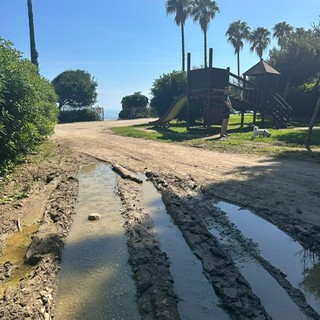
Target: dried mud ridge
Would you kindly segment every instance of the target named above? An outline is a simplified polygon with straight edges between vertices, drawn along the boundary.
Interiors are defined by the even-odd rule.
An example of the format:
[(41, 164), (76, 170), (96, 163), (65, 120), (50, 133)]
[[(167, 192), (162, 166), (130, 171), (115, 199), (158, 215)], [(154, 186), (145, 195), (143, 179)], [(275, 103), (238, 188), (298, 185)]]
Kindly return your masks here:
[[(309, 319), (320, 319), (319, 315), (307, 304), (302, 293), (288, 282), (285, 275), (260, 256), (255, 245), (238, 231), (219, 210), (213, 208), (212, 201), (219, 200), (214, 198), (214, 190), (203, 189), (192, 180), (186, 181), (174, 175), (159, 176), (156, 172), (144, 172), (162, 195), (167, 211), (181, 231), (186, 241), (196, 256), (201, 260), (205, 274), (219, 298), (221, 307), (229, 314), (231, 319), (271, 319), (258, 298), (252, 291), (250, 286), (240, 273), (228, 253), (229, 248), (225, 248), (206, 228), (206, 220), (214, 220), (217, 225), (231, 234), (246, 253), (255, 258), (278, 282), (288, 293), (291, 298)], [(0, 318), (5, 320), (14, 319), (53, 319), (61, 254), (65, 240), (72, 222), (78, 187), (77, 170), (80, 165), (92, 161), (87, 157), (75, 159), (72, 166), (61, 166), (50, 172), (36, 177), (42, 184), (51, 186), (51, 191), (47, 199), (45, 208), (38, 231), (33, 235), (33, 239), (26, 256), (27, 263), (32, 265), (32, 271), (21, 278), (19, 282), (8, 287), (0, 301)], [(122, 214), (125, 219), (125, 228), (128, 240), (129, 257), (137, 287), (137, 297), (142, 319), (158, 319), (164, 320), (180, 319), (177, 307), (179, 297), (175, 296), (173, 279), (170, 270), (170, 262), (166, 253), (162, 251), (149, 214), (144, 206), (139, 184), (141, 180), (134, 178), (135, 174), (114, 164), (114, 169), (121, 177), (118, 182), (117, 190), (123, 205)], [(281, 216), (270, 215), (267, 210), (262, 209), (260, 214), (286, 232), (305, 247), (319, 254), (319, 228)], [(5, 284), (8, 278), (14, 273), (16, 266), (8, 261), (0, 266), (1, 272), (0, 284)], [(17, 232), (18, 226), (14, 219), (2, 225), (2, 235)]]

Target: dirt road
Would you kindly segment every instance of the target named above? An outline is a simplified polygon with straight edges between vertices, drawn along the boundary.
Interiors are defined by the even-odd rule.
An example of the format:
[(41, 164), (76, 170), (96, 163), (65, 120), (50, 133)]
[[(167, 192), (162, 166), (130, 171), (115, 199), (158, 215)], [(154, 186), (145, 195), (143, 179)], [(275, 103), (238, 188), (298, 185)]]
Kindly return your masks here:
[[(108, 121), (104, 122), (58, 125), (53, 139), (78, 151), (115, 165), (119, 165), (135, 173), (146, 173), (161, 192), (168, 211), (183, 233), (190, 247), (202, 261), (207, 278), (212, 282), (225, 308), (231, 311), (232, 319), (269, 319), (270, 317), (238, 270), (232, 263), (228, 254), (211, 234), (210, 236), (202, 223), (207, 217), (206, 209), (199, 209), (207, 199), (221, 199), (238, 205), (242, 208), (250, 208), (298, 241), (306, 248), (315, 253), (320, 254), (320, 241), (318, 236), (320, 229), (319, 209), (320, 197), (320, 175), (319, 164), (252, 156), (222, 153), (184, 146), (183, 144), (163, 143), (113, 135), (109, 128), (114, 126), (149, 122), (148, 118), (133, 122)], [(286, 275), (280, 275), (282, 270), (276, 270), (266, 261), (259, 259), (265, 264), (264, 268), (281, 284), (305, 315), (312, 319), (318, 319), (319, 315), (305, 301), (302, 293), (286, 281)], [(151, 305), (144, 303), (144, 314), (160, 314), (159, 319), (173, 319), (177, 317), (172, 304), (163, 308), (172, 311), (166, 318), (161, 308), (150, 302), (158, 300), (142, 286), (139, 292), (141, 301), (149, 301)], [(140, 195), (130, 195), (135, 188), (128, 181), (120, 187), (123, 203), (131, 208), (126, 215), (129, 222), (132, 216), (137, 220), (136, 203)], [(136, 266), (135, 273), (136, 280), (141, 278), (141, 270)], [(129, 223), (129, 233), (133, 234), (136, 227)], [(235, 297), (229, 292), (232, 288), (236, 291)], [(139, 217), (141, 225), (145, 225), (143, 218)], [(132, 245), (131, 252), (139, 250)], [(222, 269), (227, 270), (223, 273), (218, 271)], [(195, 239), (202, 239), (199, 244)], [(165, 288), (166, 295), (171, 296)], [(148, 257), (144, 257), (147, 265)], [(222, 226), (228, 222), (221, 222)]]
[(249, 155), (228, 154), (209, 151), (201, 149), (186, 147), (181, 144), (171, 144), (137, 139), (113, 135), (109, 129), (113, 126), (126, 125), (133, 123), (147, 123), (148, 119), (129, 121), (111, 121), (88, 123), (59, 125), (56, 127), (54, 139), (71, 147), (77, 151), (83, 152), (111, 163), (117, 163), (130, 170), (137, 172), (152, 171), (164, 177), (169, 176), (175, 176), (184, 181), (196, 184), (199, 188), (204, 189), (218, 197), (238, 204), (244, 207), (248, 207), (259, 210), (271, 210), (275, 214), (320, 226), (320, 213), (318, 209), (320, 202), (320, 175), (319, 164), (297, 161), (279, 160)]
[[(0, 301), (0, 317), (5, 320), (18, 319), (53, 319), (61, 250), (72, 221), (77, 194), (77, 166), (90, 162), (92, 157), (106, 162), (130, 175), (144, 174), (160, 192), (168, 213), (182, 234), (183, 238), (202, 265), (202, 270), (218, 297), (220, 309), (226, 314), (216, 319), (320, 319), (319, 257), (320, 253), (320, 175), (319, 164), (300, 161), (223, 153), (189, 147), (181, 143), (167, 143), (117, 136), (111, 132), (110, 127), (146, 123), (151, 119), (140, 119), (129, 121), (106, 121), (57, 125), (52, 140), (60, 145), (56, 152), (61, 152), (61, 157), (55, 162), (49, 161), (29, 168), (27, 162), (22, 174), (12, 179), (14, 183), (28, 174), (34, 182), (27, 198), (0, 206), (1, 228), (1, 281), (6, 285), (12, 274), (19, 268), (10, 255), (6, 255), (6, 248), (11, 246), (10, 241), (30, 243), (28, 239), (33, 238), (28, 254), (35, 259), (31, 274), (27, 269), (18, 282), (7, 287)], [(137, 287), (138, 302), (142, 319), (157, 319), (161, 320), (186, 319), (179, 314), (178, 306), (180, 297), (176, 295), (168, 255), (161, 248), (157, 234), (153, 230), (153, 221), (144, 203), (140, 184), (130, 179), (119, 179), (117, 190), (122, 202), (131, 265)], [(308, 285), (316, 305), (293, 283), (285, 270), (266, 258), (253, 241), (239, 231), (239, 226), (228, 219), (216, 205), (220, 200), (250, 209), (288, 235), (314, 258), (311, 268), (303, 270), (311, 280)], [(255, 265), (271, 278), (257, 289), (261, 276), (251, 282), (244, 276), (243, 261), (246, 257), (251, 261), (247, 266)], [(278, 252), (276, 234), (267, 234), (273, 242), (270, 251)], [(280, 302), (274, 296), (273, 287), (277, 285), (282, 293)], [(74, 154), (64, 153), (65, 146), (73, 148)], [(198, 319), (212, 319), (213, 315), (199, 315)], [(272, 293), (266, 301), (263, 297), (268, 290)], [(255, 232), (263, 234), (266, 230), (262, 229)], [(258, 294), (262, 286), (262, 297)]]

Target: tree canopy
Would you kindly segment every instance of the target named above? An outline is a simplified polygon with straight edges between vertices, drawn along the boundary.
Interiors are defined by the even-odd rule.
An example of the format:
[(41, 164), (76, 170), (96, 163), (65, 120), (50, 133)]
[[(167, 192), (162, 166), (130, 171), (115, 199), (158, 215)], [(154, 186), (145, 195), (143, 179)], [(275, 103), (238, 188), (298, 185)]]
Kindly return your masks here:
[(276, 49), (271, 50), (270, 55), (270, 60), (275, 67), (282, 73), (290, 77), (290, 81), (292, 86), (300, 85), (304, 82), (316, 77), (319, 77), (320, 71), (320, 37), (318, 33), (311, 30), (300, 30), (297, 32), (293, 32), (290, 37), (290, 41), (288, 41), (285, 47), (280, 50)]
[(119, 118), (124, 119), (131, 119), (143, 117), (147, 117), (149, 113), (148, 107), (148, 103), (149, 101), (147, 97), (141, 94), (141, 92), (134, 92), (134, 94), (123, 97), (121, 101), (122, 106), (122, 110), (119, 114)]
[(186, 91), (186, 82), (187, 84), (186, 72), (173, 71), (173, 72), (167, 74), (163, 74), (160, 78), (155, 80), (151, 89), (152, 98), (150, 104), (152, 109), (156, 110), (158, 116), (162, 116), (167, 110), (175, 99), (184, 92)]
[(191, 6), (190, 11), (194, 21), (198, 21), (203, 32), (204, 36), (204, 63), (205, 69), (207, 66), (207, 34), (209, 27), (210, 22), (220, 10), (216, 2), (212, 0), (192, 0), (191, 2)]
[(254, 52), (254, 50), (262, 61), (263, 58), (263, 53), (269, 45), (271, 40), (271, 34), (269, 30), (263, 27), (258, 27), (251, 32), (249, 37), (249, 41), (251, 44), (250, 51)]
[(185, 45), (184, 28), (190, 9), (190, 0), (167, 0), (166, 3), (166, 11), (168, 15), (171, 14), (175, 13), (175, 21), (178, 26), (180, 26), (181, 30), (182, 53), (182, 71), (185, 71)]
[(12, 43), (0, 38), (0, 143), (1, 147), (0, 160), (1, 164), (14, 159), (20, 155), (28, 152), (38, 143), (47, 136), (53, 133), (53, 128), (57, 121), (58, 108), (56, 106), (57, 97), (51, 84), (48, 80), (40, 76), (38, 72), (38, 68), (27, 59), (22, 59), (22, 53), (12, 47)]
[(242, 50), (243, 46), (244, 45), (243, 40), (248, 40), (250, 32), (250, 28), (248, 26), (246, 22), (242, 22), (241, 20), (237, 20), (229, 25), (229, 27), (226, 33), (226, 36), (228, 36), (228, 42), (230, 42), (234, 48), (235, 49), (235, 53), (237, 57), (237, 67), (238, 75), (240, 78), (240, 51)]
[(54, 79), (53, 79), (52, 83), (58, 96), (58, 102), (60, 111), (64, 107), (79, 108), (89, 107), (97, 102), (97, 83), (93, 77), (91, 76), (89, 72), (82, 70), (68, 70), (61, 73)]

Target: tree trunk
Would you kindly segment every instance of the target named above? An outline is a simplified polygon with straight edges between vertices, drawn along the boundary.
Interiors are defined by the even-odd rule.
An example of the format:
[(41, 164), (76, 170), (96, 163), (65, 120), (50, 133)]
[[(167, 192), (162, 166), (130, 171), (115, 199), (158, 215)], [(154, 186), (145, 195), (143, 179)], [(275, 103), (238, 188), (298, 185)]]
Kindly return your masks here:
[(204, 33), (204, 68), (207, 68), (207, 34), (205, 30)]
[(38, 53), (36, 49), (35, 39), (34, 24), (33, 13), (32, 4), (32, 0), (28, 0), (27, 2), (28, 8), (29, 29), (30, 41), (31, 62), (37, 66), (38, 67), (39, 66), (38, 59)]
[(313, 113), (312, 117), (310, 121), (308, 132), (307, 138), (305, 144), (305, 145), (309, 150), (311, 143), (312, 131), (316, 117), (319, 112), (320, 108), (320, 95), (319, 97), (316, 106)]
[(184, 31), (184, 27), (182, 23), (181, 24), (181, 30), (182, 46), (182, 70), (184, 73), (185, 69), (185, 46)]
[[(237, 69), (238, 77), (240, 78), (240, 50), (238, 50), (237, 53)], [(240, 93), (240, 80), (239, 78), (238, 80), (238, 89)]]
[(240, 77), (240, 51), (237, 51), (237, 69), (238, 77)]

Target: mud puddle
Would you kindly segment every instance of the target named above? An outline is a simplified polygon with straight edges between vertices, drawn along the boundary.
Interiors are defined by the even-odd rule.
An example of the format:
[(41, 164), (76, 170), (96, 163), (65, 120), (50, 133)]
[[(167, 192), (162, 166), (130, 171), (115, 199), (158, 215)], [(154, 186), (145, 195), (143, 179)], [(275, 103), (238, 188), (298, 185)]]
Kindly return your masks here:
[[(136, 289), (128, 262), (128, 254), (123, 226), (124, 220), (120, 214), (121, 204), (114, 191), (116, 184), (116, 175), (107, 164), (99, 164), (83, 168), (79, 175), (79, 201), (76, 207), (76, 216), (67, 239), (62, 258), (60, 278), (55, 311), (55, 319), (60, 320), (87, 319), (140, 319), (136, 298)], [(89, 221), (87, 215), (91, 213), (99, 213), (102, 217), (97, 221)]]
[[(252, 246), (256, 245), (260, 255), (272, 265), (285, 274), (285, 278), (296, 288), (302, 292), (308, 304), (316, 311), (320, 314), (320, 257), (308, 250), (305, 250), (301, 245), (275, 226), (267, 221), (247, 210), (242, 210), (237, 206), (220, 201), (216, 206), (226, 214), (231, 223), (240, 231), (243, 236), (252, 242)], [(255, 292), (262, 300), (264, 305), (273, 304), (279, 299), (279, 301), (287, 301), (286, 295), (283, 291), (270, 275), (266, 273), (260, 265), (249, 260), (245, 262), (238, 258), (238, 265), (240, 270), (252, 287)], [(280, 307), (270, 305), (274, 311), (285, 307), (280, 305)], [(289, 319), (301, 319), (302, 317), (293, 317), (294, 311)], [(225, 238), (226, 231), (222, 236), (220, 242)], [(290, 310), (295, 311), (292, 307), (285, 310)]]
[(178, 309), (181, 319), (187, 320), (196, 319), (200, 320), (215, 319), (224, 320), (230, 318), (219, 306), (219, 299), (215, 294), (212, 286), (204, 275), (201, 262), (196, 258), (187, 244), (181, 232), (167, 212), (160, 193), (156, 189), (151, 182), (145, 180), (145, 176), (139, 176), (143, 181), (142, 190), (145, 207), (149, 210), (162, 250), (166, 252), (170, 260), (170, 271), (174, 280), (174, 289), (179, 299), (178, 304)]

